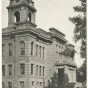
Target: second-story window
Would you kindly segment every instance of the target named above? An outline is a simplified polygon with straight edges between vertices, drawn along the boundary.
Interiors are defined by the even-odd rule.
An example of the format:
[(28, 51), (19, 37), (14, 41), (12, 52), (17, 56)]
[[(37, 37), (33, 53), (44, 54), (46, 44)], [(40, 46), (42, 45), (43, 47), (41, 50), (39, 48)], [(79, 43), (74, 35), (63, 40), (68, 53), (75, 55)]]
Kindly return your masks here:
[(36, 45), (36, 57), (38, 57), (38, 45)]
[(13, 48), (12, 43), (9, 43), (9, 56), (12, 56), (12, 52)]
[(45, 67), (43, 67), (43, 77), (45, 74), (44, 75), (45, 72)]
[(41, 46), (39, 46), (39, 56), (41, 59)]
[(12, 88), (12, 82), (8, 82), (8, 88)]
[(59, 54), (59, 60), (60, 58), (60, 52)]
[(21, 75), (25, 75), (25, 64), (20, 64), (20, 68), (21, 72), (20, 71)]
[(9, 65), (9, 75), (12, 75), (12, 65)]
[(40, 88), (42, 88), (42, 82), (40, 82)]
[(39, 82), (37, 82), (37, 88), (39, 88)]
[(58, 52), (56, 52), (56, 55), (58, 59)]
[(33, 47), (34, 43), (32, 41), (31, 43), (31, 55), (33, 55)]
[(33, 75), (33, 69), (34, 71), (33, 66), (34, 64), (31, 64), (31, 75)]
[(62, 68), (58, 69), (58, 70), (59, 82), (63, 82), (64, 80), (64, 70), (65, 69)]
[(41, 67), (42, 69), (41, 65), (39, 70), (40, 72), (39, 71), (40, 74), (39, 75), (41, 76)]
[(2, 44), (2, 56), (5, 56), (5, 44)]
[(5, 88), (5, 82), (2, 82), (2, 88)]
[(38, 76), (38, 65), (36, 65), (36, 76)]
[(43, 46), (43, 60), (44, 58), (44, 52), (45, 48)]
[(45, 82), (43, 82), (43, 87), (45, 88)]
[(2, 75), (5, 75), (5, 65), (2, 65)]
[(21, 55), (25, 55), (25, 45), (24, 41), (21, 41), (20, 43)]
[(24, 82), (22, 80), (20, 83), (20, 88), (24, 88)]

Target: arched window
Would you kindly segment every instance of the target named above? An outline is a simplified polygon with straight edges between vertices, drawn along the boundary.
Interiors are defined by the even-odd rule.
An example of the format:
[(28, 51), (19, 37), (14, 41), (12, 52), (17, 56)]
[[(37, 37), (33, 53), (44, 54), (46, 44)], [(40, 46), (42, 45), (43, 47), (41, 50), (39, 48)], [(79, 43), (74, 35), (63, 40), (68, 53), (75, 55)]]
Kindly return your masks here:
[(31, 55), (33, 55), (33, 44), (35, 43), (31, 42)]
[(31, 21), (31, 13), (29, 11), (28, 16), (28, 21), (32, 22)]
[(21, 55), (25, 55), (25, 45), (24, 41), (21, 41), (20, 43), (20, 47)]
[(20, 20), (20, 12), (18, 11), (17, 10), (14, 14), (15, 18), (15, 22), (19, 22)]

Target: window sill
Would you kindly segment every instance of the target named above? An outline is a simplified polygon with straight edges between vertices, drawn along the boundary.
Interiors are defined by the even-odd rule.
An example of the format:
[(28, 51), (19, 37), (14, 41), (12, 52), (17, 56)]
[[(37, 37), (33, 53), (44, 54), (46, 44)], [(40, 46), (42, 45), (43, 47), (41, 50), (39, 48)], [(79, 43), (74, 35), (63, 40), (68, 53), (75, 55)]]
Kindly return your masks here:
[(20, 57), (25, 57), (27, 55), (20, 55)]
[(35, 76), (38, 78), (45, 78), (45, 76)]
[(14, 57), (12, 56), (7, 56), (10, 57)]
[(7, 56), (2, 56), (2, 58), (5, 57)]
[(36, 57), (36, 59), (42, 60), (46, 60), (45, 59), (38, 57)]
[(25, 77), (25, 75), (20, 75), (17, 77)]
[(1, 76), (5, 76), (7, 75), (3, 75)]

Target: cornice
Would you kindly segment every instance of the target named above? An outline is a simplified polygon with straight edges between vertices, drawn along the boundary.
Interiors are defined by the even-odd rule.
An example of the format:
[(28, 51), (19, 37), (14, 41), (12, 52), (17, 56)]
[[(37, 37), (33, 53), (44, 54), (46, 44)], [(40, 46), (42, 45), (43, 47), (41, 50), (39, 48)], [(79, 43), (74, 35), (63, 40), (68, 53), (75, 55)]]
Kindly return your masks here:
[(23, 21), (21, 22), (17, 22), (13, 24), (17, 25), (24, 24), (28, 23), (36, 27), (38, 26), (34, 23), (27, 21)]
[(67, 42), (67, 40), (55, 34), (51, 34), (52, 39), (53, 38), (56, 38), (61, 40), (65, 42)]
[(62, 66), (66, 65), (74, 67), (77, 67), (75, 63), (74, 62), (66, 61), (60, 61), (62, 62), (56, 61), (55, 64), (55, 66)]
[(7, 36), (12, 36), (10, 35), (16, 36), (14, 35), (19, 35), (23, 34), (28, 33), (32, 35), (37, 37), (38, 38), (43, 40), (47, 42), (52, 42), (52, 41), (49, 37), (48, 39), (46, 35), (46, 37), (41, 35), (40, 33), (36, 32), (36, 30), (30, 29), (22, 29), (24, 30), (20, 29), (22, 30), (17, 30), (6, 33), (4, 33), (3, 32), (2, 37)]
[(8, 6), (7, 9), (16, 8), (20, 7), (21, 6), (27, 6), (27, 7), (32, 9), (33, 11), (37, 12), (37, 10), (35, 9), (36, 8), (26, 3), (19, 3), (21, 4), (12, 5)]

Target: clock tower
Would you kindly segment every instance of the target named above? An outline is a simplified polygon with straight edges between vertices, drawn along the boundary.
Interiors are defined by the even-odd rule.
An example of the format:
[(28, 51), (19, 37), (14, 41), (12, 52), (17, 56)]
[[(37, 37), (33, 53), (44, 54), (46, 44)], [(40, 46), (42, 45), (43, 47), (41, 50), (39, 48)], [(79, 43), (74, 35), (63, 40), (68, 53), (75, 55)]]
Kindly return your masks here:
[(29, 28), (30, 27), (35, 28), (36, 27), (35, 20), (36, 11), (37, 11), (34, 6), (34, 2), (31, 0), (10, 0), (10, 3), (8, 7), (7, 6), (8, 12), (8, 27), (14, 27), (15, 25), (16, 29)]

